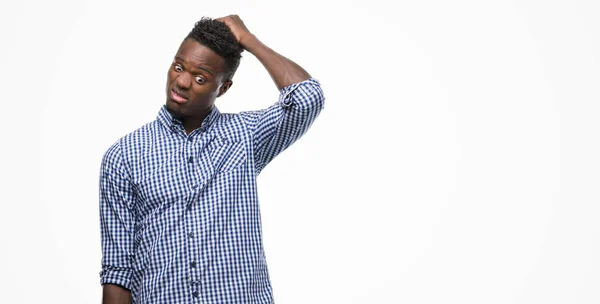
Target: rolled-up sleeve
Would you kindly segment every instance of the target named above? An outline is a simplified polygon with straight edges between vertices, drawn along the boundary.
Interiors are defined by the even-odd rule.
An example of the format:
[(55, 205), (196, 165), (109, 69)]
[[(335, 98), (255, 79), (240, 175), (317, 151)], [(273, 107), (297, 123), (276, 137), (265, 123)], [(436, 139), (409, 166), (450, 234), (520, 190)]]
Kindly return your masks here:
[(304, 81), (290, 85), (281, 89), (278, 102), (266, 109), (259, 111), (241, 113), (253, 134), (254, 146), (254, 154), (257, 174), (274, 158), (305, 134), (320, 113), (324, 106), (325, 98), (320, 84), (315, 78), (311, 78)]
[(100, 176), (100, 214), (102, 257), (102, 269), (100, 273), (100, 284), (117, 284), (131, 290), (132, 263), (133, 257), (133, 244), (134, 212), (135, 194), (125, 167), (119, 143), (115, 143), (105, 154), (102, 160)]

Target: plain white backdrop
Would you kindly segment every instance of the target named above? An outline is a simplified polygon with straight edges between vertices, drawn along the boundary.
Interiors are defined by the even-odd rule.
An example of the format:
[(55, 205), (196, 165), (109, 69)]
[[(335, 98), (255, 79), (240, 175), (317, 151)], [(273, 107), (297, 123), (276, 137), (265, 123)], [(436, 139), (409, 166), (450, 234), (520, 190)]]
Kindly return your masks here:
[[(100, 241), (98, 211), (98, 177), (101, 158), (106, 149), (121, 136), (154, 119), (165, 99), (166, 71), (181, 41), (200, 17), (239, 14), (253, 33), (272, 48), (300, 64), (323, 84), (327, 106), (306, 136), (272, 162), (259, 178), (265, 247), (277, 303), (600, 303), (600, 263), (600, 90), (600, 6), (598, 1), (477, 1), (473, 0), (371, 1), (37, 1), (3, 1), (1, 5), (1, 123), (0, 303), (100, 303)], [(276, 101), (278, 93), (268, 74), (251, 54), (245, 53), (232, 89), (216, 103), (222, 112), (262, 109)]]

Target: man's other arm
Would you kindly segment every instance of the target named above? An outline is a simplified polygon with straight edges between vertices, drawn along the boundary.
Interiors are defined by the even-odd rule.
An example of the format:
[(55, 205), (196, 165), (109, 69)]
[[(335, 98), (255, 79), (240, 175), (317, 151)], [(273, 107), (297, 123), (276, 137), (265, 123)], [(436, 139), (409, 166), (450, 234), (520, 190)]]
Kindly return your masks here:
[(134, 217), (133, 211), (135, 199), (135, 193), (132, 187), (126, 168), (124, 164), (119, 142), (116, 142), (105, 154), (102, 161), (100, 177), (100, 212), (102, 259), (101, 283), (103, 287), (102, 304), (132, 304), (131, 288)]
[(130, 290), (129, 290), (118, 285), (112, 284), (104, 284), (103, 287), (102, 304), (132, 304), (132, 296)]

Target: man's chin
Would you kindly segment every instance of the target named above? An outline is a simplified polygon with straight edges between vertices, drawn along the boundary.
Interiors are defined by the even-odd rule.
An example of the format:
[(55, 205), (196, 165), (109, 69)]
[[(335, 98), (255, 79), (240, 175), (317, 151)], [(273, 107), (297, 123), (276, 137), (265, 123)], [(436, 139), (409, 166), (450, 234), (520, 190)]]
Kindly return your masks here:
[(183, 115), (183, 113), (181, 105), (173, 101), (169, 100), (168, 100), (166, 104), (166, 107), (170, 114), (177, 118), (182, 117)]

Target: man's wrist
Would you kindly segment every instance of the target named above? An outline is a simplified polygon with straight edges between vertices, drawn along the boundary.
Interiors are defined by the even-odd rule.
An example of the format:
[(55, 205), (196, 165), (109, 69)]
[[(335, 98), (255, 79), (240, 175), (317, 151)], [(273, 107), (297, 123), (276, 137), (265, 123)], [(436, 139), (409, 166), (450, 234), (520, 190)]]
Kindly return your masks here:
[(254, 34), (250, 33), (249, 33), (245, 35), (240, 39), (240, 43), (245, 50), (251, 53), (255, 53), (253, 52), (262, 44)]

